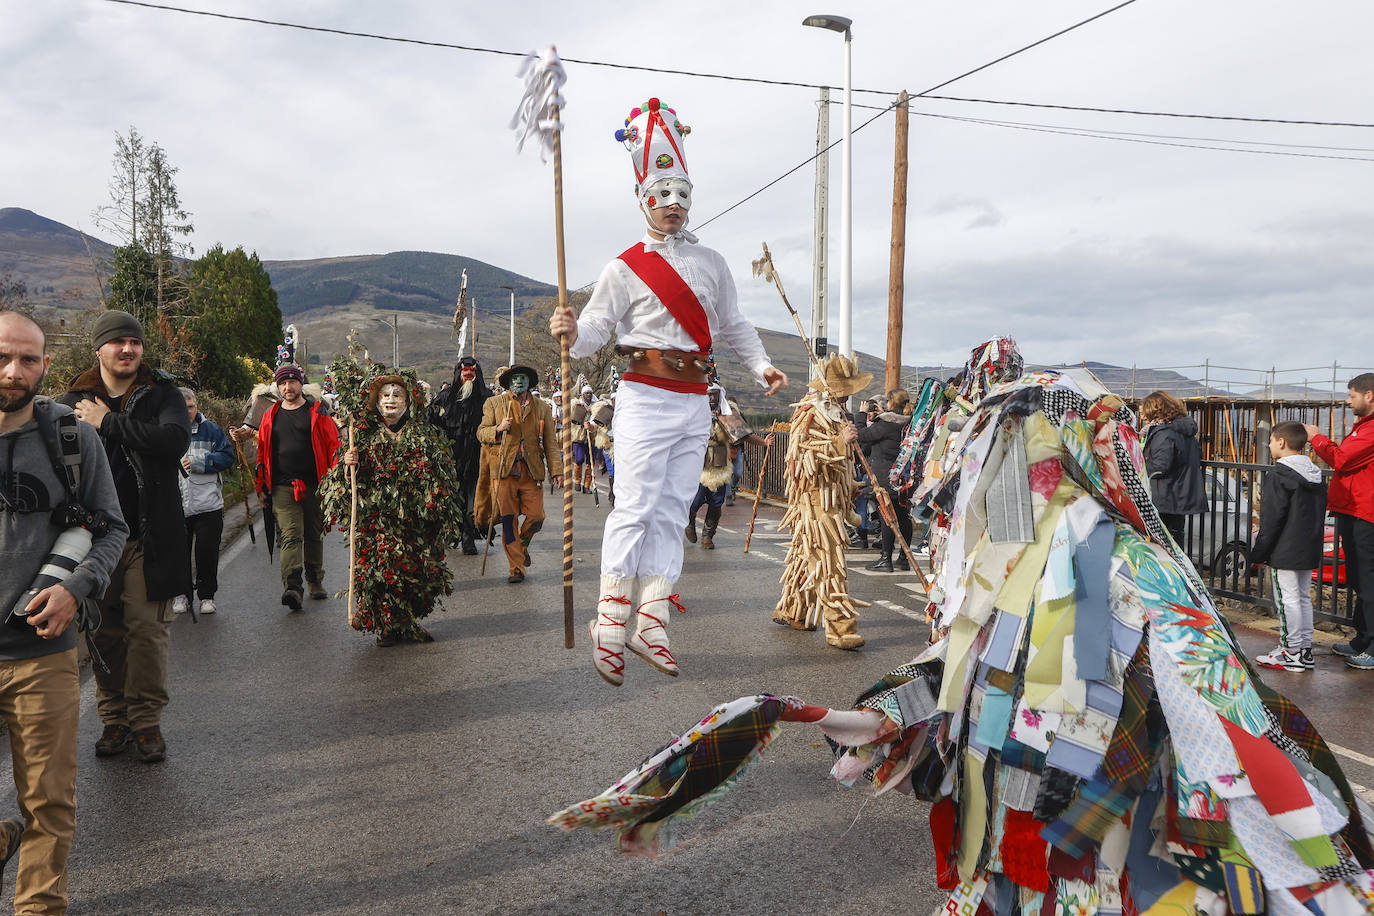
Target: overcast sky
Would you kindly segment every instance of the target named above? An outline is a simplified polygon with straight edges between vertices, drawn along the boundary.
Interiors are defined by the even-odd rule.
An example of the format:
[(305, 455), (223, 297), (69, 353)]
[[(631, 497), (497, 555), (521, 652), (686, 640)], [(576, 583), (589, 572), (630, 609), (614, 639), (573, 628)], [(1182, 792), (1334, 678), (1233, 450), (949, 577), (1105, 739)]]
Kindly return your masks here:
[[(1374, 129), (1155, 118), (917, 99), (911, 125), (904, 361), (958, 364), (977, 341), (1011, 332), (1030, 361), (1301, 367), (1374, 364), (1371, 291), (1374, 287)], [(195, 248), (242, 245), (269, 260), (421, 249), (470, 256), (550, 283), (556, 280), (551, 169), (530, 149), (518, 157), (507, 123), (520, 97), (516, 58), (278, 28), (90, 0), (0, 0), (0, 202), (90, 230), (92, 209), (105, 201), (115, 135), (132, 125), (165, 149), (195, 224)], [(181, 7), (518, 52), (555, 42), (564, 57), (821, 84), (842, 80), (841, 36), (799, 25), (808, 11), (852, 17), (854, 87), (917, 93), (1112, 6), (1111, 2), (878, 3), (705, 2), (632, 8), (623, 3), (276, 0), (182, 0)], [(1143, 0), (941, 90), (941, 94), (1009, 101), (1319, 121), (1374, 122), (1367, 38), (1374, 30), (1374, 6), (1349, 2)], [(568, 279), (574, 287), (593, 281), (604, 263), (641, 235), (628, 156), (611, 136), (632, 106), (657, 94), (694, 128), (687, 147), (695, 186), (692, 219), (698, 225), (814, 154), (818, 91), (568, 64), (564, 137)], [(746, 313), (761, 326), (792, 328), (774, 292), (749, 273), (767, 240), (795, 305), (810, 313), (814, 167), (809, 165), (702, 230), (702, 240), (731, 261)], [(854, 135), (854, 341), (860, 350), (884, 352), (895, 125), (890, 113)], [(1166, 136), (1133, 138), (1353, 159), (1260, 155), (1098, 139), (921, 116), (927, 114)], [(831, 164), (830, 339), (838, 336), (839, 149)], [(855, 93), (856, 105), (887, 105), (893, 96)], [(843, 123), (835, 104), (830, 129), (837, 140)], [(856, 126), (876, 112), (856, 108)]]

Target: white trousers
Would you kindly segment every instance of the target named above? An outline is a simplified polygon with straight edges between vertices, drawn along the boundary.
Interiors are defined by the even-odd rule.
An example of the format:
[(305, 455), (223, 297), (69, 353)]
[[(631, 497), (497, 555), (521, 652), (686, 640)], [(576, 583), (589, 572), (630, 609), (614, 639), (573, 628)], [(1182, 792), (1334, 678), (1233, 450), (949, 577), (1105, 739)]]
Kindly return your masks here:
[(1311, 592), (1313, 570), (1271, 569), (1274, 599), (1280, 622), (1280, 641), (1283, 647), (1293, 651), (1311, 647), (1313, 634), (1313, 607)]
[(672, 584), (680, 577), (683, 558), (683, 539), (689, 506), (697, 491), (711, 424), (709, 401), (704, 395), (677, 393), (626, 380), (617, 389), (612, 427), (616, 451), (615, 507), (607, 518), (603, 536), (601, 574), (624, 579), (660, 575)]

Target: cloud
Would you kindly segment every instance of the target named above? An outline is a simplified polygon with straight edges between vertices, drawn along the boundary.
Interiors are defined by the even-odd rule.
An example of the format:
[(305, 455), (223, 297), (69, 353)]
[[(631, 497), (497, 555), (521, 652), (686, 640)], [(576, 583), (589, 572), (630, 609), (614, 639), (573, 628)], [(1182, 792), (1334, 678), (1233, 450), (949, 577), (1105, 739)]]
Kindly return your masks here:
[(936, 216), (969, 214), (969, 219), (963, 226), (967, 230), (994, 228), (1004, 223), (1004, 216), (988, 199), (959, 196), (948, 196), (938, 200), (927, 210), (931, 215)]

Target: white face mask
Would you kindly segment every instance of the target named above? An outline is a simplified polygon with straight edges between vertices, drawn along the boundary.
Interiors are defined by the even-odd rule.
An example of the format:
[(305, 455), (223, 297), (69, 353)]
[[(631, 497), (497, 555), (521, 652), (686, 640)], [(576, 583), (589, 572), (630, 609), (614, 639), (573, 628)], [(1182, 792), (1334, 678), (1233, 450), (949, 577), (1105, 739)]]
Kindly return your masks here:
[(389, 423), (393, 423), (401, 418), (407, 407), (407, 398), (404, 390), (401, 386), (393, 384), (384, 385), (378, 398), (378, 409), (383, 418)]
[(643, 190), (641, 198), (645, 207), (651, 209), (670, 206), (676, 204), (686, 211), (690, 210), (692, 189), (690, 183), (680, 178), (669, 178), (656, 181)]

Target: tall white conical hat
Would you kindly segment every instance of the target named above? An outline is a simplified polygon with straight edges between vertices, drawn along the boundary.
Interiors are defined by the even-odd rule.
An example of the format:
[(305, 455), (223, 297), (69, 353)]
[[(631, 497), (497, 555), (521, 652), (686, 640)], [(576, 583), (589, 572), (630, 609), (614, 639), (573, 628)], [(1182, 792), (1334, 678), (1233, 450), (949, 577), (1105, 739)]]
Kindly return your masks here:
[(651, 98), (646, 102), (632, 109), (622, 128), (614, 134), (630, 153), (636, 180), (635, 190), (642, 204), (651, 208), (660, 205), (659, 200), (649, 201), (664, 188), (684, 189), (689, 193), (674, 201), (687, 208), (690, 204), (691, 183), (686, 163), (684, 139), (691, 129), (681, 124), (674, 110), (663, 105), (658, 98)]

